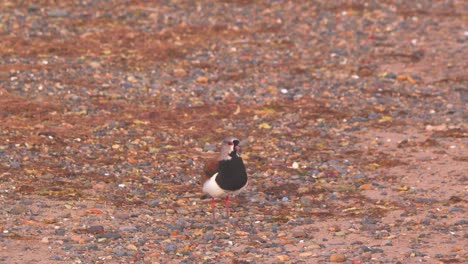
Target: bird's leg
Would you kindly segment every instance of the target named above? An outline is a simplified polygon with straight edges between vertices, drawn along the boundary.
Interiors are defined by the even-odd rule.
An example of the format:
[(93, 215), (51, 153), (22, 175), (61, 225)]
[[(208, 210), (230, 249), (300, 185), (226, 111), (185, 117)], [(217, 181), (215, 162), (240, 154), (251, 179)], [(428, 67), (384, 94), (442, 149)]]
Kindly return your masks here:
[(226, 209), (227, 219), (229, 219), (229, 212), (230, 214), (229, 205), (229, 196), (226, 196), (225, 201), (225, 205)]
[(214, 224), (215, 221), (215, 200), (213, 196), (211, 201), (212, 215), (212, 220)]

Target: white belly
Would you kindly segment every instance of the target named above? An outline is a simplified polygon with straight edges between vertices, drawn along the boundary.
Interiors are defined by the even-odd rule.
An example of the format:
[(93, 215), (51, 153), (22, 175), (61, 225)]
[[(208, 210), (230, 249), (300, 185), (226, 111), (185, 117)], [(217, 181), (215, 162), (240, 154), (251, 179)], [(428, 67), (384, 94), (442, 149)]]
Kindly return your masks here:
[(216, 173), (208, 180), (204, 183), (203, 188), (203, 192), (210, 194), (213, 197), (224, 197), (228, 195), (229, 195), (229, 193), (219, 187), (215, 180), (218, 173)]
[(216, 173), (208, 180), (203, 184), (203, 192), (207, 193), (213, 197), (223, 197), (236, 195), (241, 191), (248, 185), (246, 184), (242, 189), (235, 191), (230, 191), (224, 190), (221, 188), (219, 186), (216, 182), (216, 177), (219, 173)]

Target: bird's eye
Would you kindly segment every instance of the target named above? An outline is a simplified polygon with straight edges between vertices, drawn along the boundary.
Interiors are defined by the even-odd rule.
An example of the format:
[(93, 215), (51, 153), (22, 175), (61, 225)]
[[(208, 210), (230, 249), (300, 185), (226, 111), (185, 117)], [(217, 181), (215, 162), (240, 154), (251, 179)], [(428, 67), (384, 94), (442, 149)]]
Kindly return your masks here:
[(230, 141), (226, 143), (229, 145), (233, 145), (233, 142)]

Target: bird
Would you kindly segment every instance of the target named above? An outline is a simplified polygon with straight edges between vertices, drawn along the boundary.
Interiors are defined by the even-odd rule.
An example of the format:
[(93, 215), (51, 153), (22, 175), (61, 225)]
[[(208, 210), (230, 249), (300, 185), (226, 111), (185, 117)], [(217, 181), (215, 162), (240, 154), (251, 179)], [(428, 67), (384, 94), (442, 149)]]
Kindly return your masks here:
[(248, 184), (248, 178), (245, 166), (240, 154), (241, 149), (239, 145), (241, 140), (229, 135), (222, 143), (221, 150), (218, 157), (207, 162), (204, 168), (203, 182), (203, 186), (202, 190), (205, 194), (202, 199), (211, 197), (212, 220), (215, 222), (215, 198), (224, 198), (227, 218), (229, 220), (229, 197), (237, 194), (243, 190)]

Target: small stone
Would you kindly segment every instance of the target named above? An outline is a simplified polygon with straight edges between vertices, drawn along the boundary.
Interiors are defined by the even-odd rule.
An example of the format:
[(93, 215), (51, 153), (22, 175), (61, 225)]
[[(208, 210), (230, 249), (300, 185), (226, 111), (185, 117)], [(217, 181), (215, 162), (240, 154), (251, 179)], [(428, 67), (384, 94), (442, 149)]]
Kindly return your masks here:
[(196, 78), (196, 82), (201, 83), (206, 83), (208, 82), (208, 78), (204, 76), (200, 76)]
[(133, 232), (138, 230), (138, 228), (134, 226), (122, 226), (124, 227), (120, 227), (119, 230), (120, 231), (124, 231)]
[(292, 168), (294, 169), (298, 169), (299, 168), (299, 164), (297, 162), (293, 162), (292, 164)]
[(235, 232), (236, 235), (241, 236), (245, 236), (249, 235), (249, 233), (244, 231), (238, 230)]
[(385, 78), (394, 79), (398, 78), (397, 77), (397, 75), (396, 74), (392, 72), (389, 72), (385, 74)]
[(119, 213), (115, 213), (114, 216), (115, 218), (125, 220), (130, 218), (130, 214), (125, 212), (117, 212)]
[(28, 207), (23, 205), (17, 205), (13, 207), (9, 212), (10, 214), (17, 215), (25, 214), (28, 210)]
[(153, 199), (147, 202), (148, 206), (153, 207), (155, 207), (159, 205), (161, 201), (158, 199)]
[(214, 151), (218, 148), (217, 147), (215, 144), (208, 144), (204, 146), (204, 150), (205, 152)]
[(110, 233), (98, 234), (97, 233), (96, 238), (103, 238), (114, 239), (118, 239), (122, 237), (119, 233), (112, 232), (108, 232)]
[(299, 257), (304, 258), (306, 258), (311, 256), (315, 253), (311, 252), (302, 252), (304, 253), (300, 253), (299, 256)]
[(341, 237), (346, 235), (346, 233), (342, 231), (338, 231), (340, 232), (335, 232), (334, 235), (335, 236)]
[(279, 261), (283, 261), (283, 262), (291, 260), (290, 259), (288, 255), (277, 255), (276, 257)]
[(311, 206), (313, 201), (312, 197), (308, 196), (304, 196), (300, 198), (300, 203), (303, 204), (301, 205), (305, 207), (309, 207)]
[(187, 222), (185, 220), (181, 219), (177, 219), (175, 222), (175, 226), (179, 228), (180, 229), (182, 229), (186, 227), (187, 226)]
[(359, 255), (360, 254), (364, 252), (379, 253), (383, 253), (384, 251), (384, 250), (379, 248), (366, 246), (361, 246), (359, 250), (358, 251)]
[(292, 231), (292, 236), (295, 238), (303, 238), (307, 237), (307, 233), (305, 232), (303, 231), (305, 230), (299, 229), (295, 229), (293, 230)]
[(358, 188), (361, 190), (372, 190), (372, 185), (370, 184), (363, 184)]
[(60, 228), (55, 230), (55, 235), (60, 236), (64, 236), (66, 232), (67, 231), (63, 228)]
[(138, 251), (138, 249), (135, 245), (131, 244), (130, 244), (125, 248), (129, 249), (127, 250)]
[(35, 12), (40, 10), (40, 6), (33, 4), (29, 5), (28, 4), (27, 11), (30, 12)]
[(345, 262), (346, 259), (344, 255), (343, 254), (335, 253), (330, 256), (330, 262), (336, 262), (338, 263)]
[(203, 237), (204, 240), (210, 241), (215, 239), (215, 236), (213, 232), (208, 232), (204, 234)]
[(175, 252), (177, 249), (177, 245), (173, 243), (170, 243), (166, 244), (166, 245), (164, 249), (165, 252)]
[(182, 68), (175, 68), (173, 71), (173, 75), (178, 78), (181, 78), (186, 76), (187, 75), (187, 71)]
[(365, 174), (361, 173), (357, 174), (356, 174), (352, 176), (352, 178), (353, 180), (366, 179), (368, 178)]
[(455, 225), (468, 225), (468, 220), (462, 219), (463, 220), (458, 220), (458, 221), (453, 224)]
[(463, 213), (466, 211), (462, 208), (458, 207), (453, 207), (449, 209), (448, 212), (451, 213), (459, 212)]
[(115, 255), (120, 256), (126, 256), (127, 255), (125, 251), (118, 250), (114, 252)]
[(93, 234), (100, 234), (104, 233), (104, 227), (102, 226), (89, 226), (91, 227), (87, 228), (87, 232)]
[(101, 64), (100, 63), (96, 61), (91, 61), (93, 62), (89, 62), (89, 66), (92, 66), (90, 67), (97, 69), (95, 68), (100, 68), (101, 66)]
[(43, 243), (48, 244), (49, 242), (49, 238), (48, 237), (44, 237), (41, 239), (41, 243)]
[(52, 9), (54, 10), (49, 10), (47, 13), (48, 16), (53, 17), (66, 17), (70, 14), (65, 10), (59, 9)]

